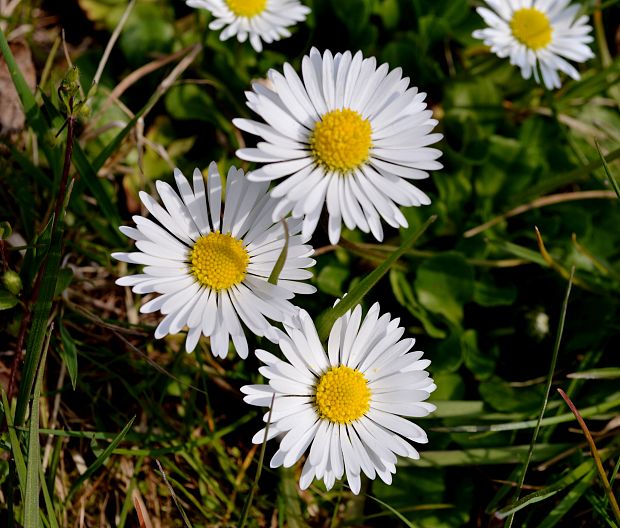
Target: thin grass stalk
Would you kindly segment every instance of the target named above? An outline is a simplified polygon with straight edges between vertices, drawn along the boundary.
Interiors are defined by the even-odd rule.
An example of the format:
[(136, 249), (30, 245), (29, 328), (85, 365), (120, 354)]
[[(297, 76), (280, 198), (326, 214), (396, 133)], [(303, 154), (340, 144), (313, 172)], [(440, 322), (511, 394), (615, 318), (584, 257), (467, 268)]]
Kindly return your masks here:
[(595, 443), (589, 430), (577, 408), (572, 401), (560, 387), (557, 390), (575, 416), (586, 438), (596, 465), (597, 470), (606, 493), (617, 523), (620, 525), (620, 508), (614, 494), (602, 464), (601, 458)]
[[(559, 350), (563, 333), (568, 304), (575, 271), (575, 267), (573, 265), (570, 275), (565, 296), (563, 302), (555, 341), (545, 389), (545, 395), (538, 419), (536, 424), (526, 459), (519, 481), (518, 487), (514, 497), (513, 502), (518, 500), (523, 487), (528, 467), (531, 461), (534, 449), (548, 402), (554, 373), (556, 367)], [(514, 518), (514, 513), (506, 519), (505, 528), (511, 528)]]
[(259, 456), (257, 472), (242, 512), (239, 528), (244, 528), (245, 524), (247, 520), (254, 495), (256, 491), (262, 470), (266, 448), (267, 440), (275, 398), (275, 391), (272, 397), (267, 422), (265, 429), (264, 437)]
[[(66, 202), (69, 195), (67, 191), (74, 141), (74, 127), (76, 120), (71, 111), (67, 118), (67, 137), (63, 170), (54, 210), (54, 217), (52, 221), (51, 238), (48, 251), (43, 260), (33, 288), (30, 303), (33, 307), (32, 311), (28, 310), (24, 315), (9, 379), (8, 397), (11, 398), (17, 370), (21, 361), (23, 348), (23, 342), (27, 326), (34, 314), (34, 320), (26, 343), (28, 354), (19, 391), (15, 419), (16, 425), (23, 425), (26, 408), (33, 386), (36, 367), (39, 363), (48, 318), (52, 303), (52, 299), (56, 284), (57, 272), (60, 262), (63, 232), (61, 227), (63, 223), (62, 214), (66, 206)], [(42, 284), (44, 276), (47, 280)]]

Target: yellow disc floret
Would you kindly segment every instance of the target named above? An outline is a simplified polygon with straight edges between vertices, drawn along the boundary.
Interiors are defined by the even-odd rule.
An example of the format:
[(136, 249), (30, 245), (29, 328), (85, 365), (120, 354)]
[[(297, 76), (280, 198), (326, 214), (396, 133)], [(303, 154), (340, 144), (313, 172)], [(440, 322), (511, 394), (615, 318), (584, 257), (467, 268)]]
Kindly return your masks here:
[(333, 110), (323, 115), (321, 120), (316, 123), (310, 138), (310, 148), (315, 159), (330, 170), (345, 173), (357, 167), (368, 159), (371, 146), (371, 139), (372, 129), (369, 121), (363, 118), (358, 112), (346, 108), (341, 110)]
[(360, 371), (341, 365), (330, 369), (321, 376), (316, 386), (315, 401), (317, 410), (321, 418), (340, 424), (347, 424), (362, 417), (369, 409), (371, 393), (364, 375)]
[(249, 262), (249, 256), (241, 241), (228, 234), (222, 234), (218, 231), (199, 237), (190, 252), (189, 257), (191, 272), (202, 285), (207, 286), (215, 290), (227, 289), (239, 283), (244, 279)]
[(231, 11), (237, 16), (250, 18), (258, 15), (264, 11), (268, 0), (226, 0), (226, 3)]
[(552, 28), (549, 20), (545, 13), (533, 8), (523, 8), (514, 12), (513, 16), (510, 22), (510, 26), (513, 34), (516, 39), (527, 47), (533, 50), (544, 48), (552, 41)]

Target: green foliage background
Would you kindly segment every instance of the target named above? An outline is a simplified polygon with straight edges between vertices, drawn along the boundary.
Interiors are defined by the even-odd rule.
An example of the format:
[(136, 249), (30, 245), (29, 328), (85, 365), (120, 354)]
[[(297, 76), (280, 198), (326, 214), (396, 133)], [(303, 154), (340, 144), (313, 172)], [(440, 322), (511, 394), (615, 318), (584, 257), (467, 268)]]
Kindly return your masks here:
[[(339, 247), (331, 247), (321, 226), (311, 241), (318, 254), (313, 281), (320, 293), (296, 301), (316, 317), (368, 274), (434, 213), (439, 218), (364, 299), (399, 317), (432, 362), (437, 412), (420, 422), (431, 438), (419, 462), (403, 461), (391, 486), (369, 481), (358, 498), (341, 486), (329, 492), (317, 482), (306, 493), (297, 490), (298, 468), (280, 472), (265, 466), (250, 513), (251, 526), (503, 526), (496, 513), (512, 505), (541, 407), (571, 267), (576, 271), (552, 385), (564, 389), (586, 418), (613, 483), (618, 466), (620, 243), (620, 208), (608, 174), (620, 176), (620, 62), (618, 51), (619, 2), (583, 2), (595, 26), (595, 59), (581, 67), (582, 78), (550, 93), (522, 77), (470, 36), (483, 23), (468, 0), (314, 0), (308, 21), (295, 27), (293, 36), (256, 54), (251, 47), (208, 30), (209, 13), (188, 8), (180, 1), (136, 1), (95, 90), (90, 88), (105, 47), (128, 5), (123, 0), (81, 0), (64, 4), (23, 1), (7, 20), (6, 34), (22, 26), (34, 58), (39, 86), (31, 102), (19, 89), (28, 112), (28, 129), (0, 139), (0, 214), (4, 271), (17, 271), (21, 280), (0, 287), (0, 362), (7, 379), (24, 318), (31, 317), (15, 409), (3, 402), (4, 428), (0, 442), (0, 525), (77, 526), (82, 515), (88, 526), (140, 526), (138, 511), (158, 526), (235, 526), (257, 470), (257, 453), (249, 441), (260, 422), (260, 413), (242, 403), (238, 387), (259, 380), (255, 358), (242, 362), (231, 352), (226, 363), (213, 360), (206, 338), (192, 356), (182, 351), (183, 336), (152, 340), (156, 316), (136, 316), (140, 300), (113, 283), (126, 269), (108, 255), (130, 247), (117, 228), (139, 212), (138, 190), (154, 191), (155, 179), (171, 180), (175, 165), (188, 174), (215, 159), (223, 173), (235, 160), (234, 151), (247, 140), (231, 124), (232, 117), (253, 117), (243, 101), (252, 81), (289, 61), (296, 69), (311, 46), (334, 51), (357, 50), (403, 70), (427, 97), (445, 139), (440, 143), (445, 167), (420, 184), (433, 200), (429, 207), (403, 209), (411, 227), (400, 232), (387, 228), (384, 244), (347, 230)], [(512, 526), (616, 526), (582, 433), (561, 398), (552, 390), (521, 495), (525, 498)], [(59, 191), (66, 138), (64, 107), (57, 90), (68, 69), (59, 34), (65, 30), (67, 52), (77, 67), (90, 114), (79, 114), (71, 174), (76, 176), (63, 225), (50, 222)], [(51, 342), (35, 385), (36, 364), (30, 350), (42, 348), (47, 333)], [(34, 285), (45, 258), (48, 262), (40, 291)], [(33, 386), (22, 383), (31, 368)]]

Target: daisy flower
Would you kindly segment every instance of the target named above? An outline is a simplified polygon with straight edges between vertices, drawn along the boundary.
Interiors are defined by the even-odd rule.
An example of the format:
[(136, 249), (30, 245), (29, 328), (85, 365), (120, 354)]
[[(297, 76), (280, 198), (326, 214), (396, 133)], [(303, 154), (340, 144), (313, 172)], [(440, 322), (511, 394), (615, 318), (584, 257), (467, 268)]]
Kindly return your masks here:
[(593, 41), (587, 15), (576, 17), (582, 6), (578, 4), (568, 5), (571, 0), (486, 0), (486, 4), (492, 9), (480, 6), (477, 10), (489, 27), (472, 33), (474, 37), (483, 40), (499, 58), (510, 57), (510, 63), (519, 67), (524, 78), (528, 79), (533, 75), (536, 82), (540, 84), (539, 69), (544, 84), (548, 89), (559, 88), (561, 84), (559, 72), (563, 72), (577, 81), (580, 77), (578, 71), (566, 59), (578, 62), (583, 62), (595, 56), (587, 44)]
[(286, 219), (289, 234), (287, 257), (276, 286), (267, 281), (282, 250), (286, 237), (283, 223), (274, 224), (270, 218), (275, 202), (267, 193), (267, 184), (248, 183), (242, 171), (232, 166), (228, 173), (225, 190), (226, 204), (222, 206), (222, 183), (216, 164), (210, 163), (206, 188), (202, 172), (196, 168), (193, 174), (193, 188), (181, 172), (175, 168), (174, 175), (179, 194), (167, 183), (157, 180), (156, 187), (164, 207), (145, 192), (140, 192), (140, 199), (157, 222), (141, 216), (133, 216), (136, 228), (121, 226), (122, 233), (136, 241), (135, 246), (140, 251), (111, 254), (116, 260), (145, 266), (142, 274), (120, 277), (115, 284), (131, 287), (138, 294), (156, 293), (161, 294), (141, 306), (140, 313), (160, 312), (165, 315), (155, 330), (155, 339), (177, 333), (185, 326), (189, 328), (185, 345), (188, 352), (194, 349), (201, 334), (211, 338), (211, 350), (216, 357), (226, 358), (230, 335), (239, 357), (247, 357), (248, 347), (241, 321), (255, 334), (277, 341), (277, 330), (266, 320), (283, 321), (295, 316), (298, 309), (288, 301), (297, 293), (313, 293), (316, 288), (300, 281), (313, 275), (306, 269), (316, 263), (309, 257), (313, 252), (312, 246), (304, 245), (300, 235), (301, 221)]
[(328, 49), (322, 56), (315, 47), (302, 61), (303, 82), (290, 65), (285, 63), (282, 73), (270, 69), (269, 76), (273, 90), (257, 82), (247, 94), (247, 105), (266, 122), (238, 118), (232, 121), (239, 129), (264, 138), (255, 148), (241, 148), (236, 155), (245, 160), (263, 163), (262, 167), (248, 174), (248, 180), (259, 182), (286, 178), (270, 192), (274, 198), (282, 198), (272, 217), (276, 220), (290, 211), (295, 218), (304, 218), (303, 234), (308, 237), (314, 232), (325, 201), (329, 212), (328, 232), (331, 243), (339, 241), (342, 221), (350, 229), (357, 227), (382, 241), (383, 235), (380, 217), (393, 227), (407, 227), (407, 221), (397, 206), (416, 206), (430, 204), (429, 197), (408, 181), (429, 177), (426, 171), (443, 167), (436, 160), (441, 154), (439, 150), (427, 146), (441, 140), (442, 135), (430, 133), (437, 123), (423, 101), (427, 95), (409, 86), (409, 78), (403, 77), (401, 67), (390, 71), (387, 64), (377, 65), (375, 57), (364, 59), (361, 52), (332, 55)]
[[(258, 369), (269, 381), (269, 385), (249, 385), (241, 388), (247, 403), (259, 406), (273, 406), (267, 439), (282, 435), (280, 447), (271, 460), (271, 467), (290, 467), (309, 449), (300, 480), (300, 487), (305, 490), (314, 478), (322, 479), (329, 490), (345, 473), (349, 485), (355, 494), (359, 493), (361, 471), (373, 480), (377, 474), (387, 485), (391, 483), (398, 455), (418, 460), (419, 454), (407, 440), (426, 444), (427, 436), (419, 426), (402, 417), (423, 417), (435, 410), (435, 405), (424, 402), (436, 387), (425, 368), (431, 361), (421, 359), (423, 351), (410, 351), (416, 341), (411, 338), (401, 339), (404, 329), (387, 314), (380, 316), (377, 302), (363, 319), (360, 305), (336, 321), (330, 333), (326, 353), (319, 340), (314, 324), (307, 313), (301, 309), (295, 326), (285, 325), (286, 336), (283, 332), (278, 345), (287, 360), (282, 360), (263, 350), (256, 350), (256, 356), (267, 365)], [(265, 436), (266, 427), (253, 436), (253, 443), (263, 443)]]
[(305, 20), (310, 11), (308, 7), (303, 5), (297, 0), (186, 0), (186, 4), (191, 7), (205, 9), (211, 12), (215, 19), (209, 25), (210, 30), (218, 30), (225, 28), (220, 35), (220, 40), (224, 41), (231, 37), (236, 35), (239, 42), (245, 42), (248, 38), (253, 48), (258, 52), (262, 52), (262, 41), (269, 43), (285, 38), (290, 37), (289, 27)]

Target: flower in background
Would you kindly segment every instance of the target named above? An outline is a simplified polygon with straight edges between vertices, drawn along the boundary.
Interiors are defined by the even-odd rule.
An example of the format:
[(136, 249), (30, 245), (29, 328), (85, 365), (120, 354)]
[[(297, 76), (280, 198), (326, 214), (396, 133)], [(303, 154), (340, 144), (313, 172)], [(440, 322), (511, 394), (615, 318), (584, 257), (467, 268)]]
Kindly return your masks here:
[(315, 264), (312, 247), (301, 242), (301, 221), (286, 218), (289, 233), (287, 257), (276, 285), (269, 283), (268, 279), (281, 253), (286, 237), (284, 226), (271, 220), (271, 212), (276, 202), (268, 196), (266, 184), (248, 183), (242, 170), (230, 167), (225, 190), (226, 204), (222, 207), (222, 183), (217, 167), (213, 162), (209, 167), (206, 189), (201, 171), (196, 169), (193, 175), (193, 188), (178, 168), (174, 172), (179, 194), (167, 183), (158, 180), (155, 185), (165, 207), (145, 192), (139, 193), (143, 204), (159, 223), (140, 216), (133, 217), (137, 227), (120, 227), (123, 233), (136, 241), (137, 252), (111, 254), (116, 260), (145, 266), (142, 274), (121, 277), (115, 283), (131, 287), (136, 294), (157, 293), (162, 294), (140, 306), (141, 313), (161, 312), (165, 316), (155, 330), (155, 338), (177, 333), (187, 325), (186, 351), (194, 350), (201, 333), (211, 338), (211, 349), (215, 356), (226, 358), (230, 335), (239, 357), (247, 358), (248, 346), (240, 320), (255, 334), (277, 341), (277, 332), (266, 318), (281, 322), (296, 315), (298, 309), (288, 301), (297, 293), (314, 293), (315, 287), (298, 281), (311, 277), (312, 273), (305, 269)]
[[(285, 325), (287, 335), (282, 334), (279, 343), (285, 361), (263, 350), (256, 350), (257, 357), (266, 364), (259, 372), (269, 380), (269, 385), (250, 385), (242, 387), (246, 403), (267, 407), (273, 404), (267, 439), (282, 435), (279, 449), (271, 460), (270, 467), (291, 466), (310, 448), (300, 478), (300, 487), (305, 490), (314, 478), (323, 479), (328, 490), (345, 474), (353, 493), (359, 493), (361, 471), (373, 480), (378, 475), (387, 485), (391, 483), (398, 455), (418, 460), (419, 454), (407, 440), (426, 444), (428, 436), (419, 426), (402, 417), (423, 417), (435, 410), (435, 405), (424, 402), (436, 387), (425, 368), (431, 361), (420, 359), (424, 352), (411, 350), (415, 339), (401, 339), (404, 331), (397, 319), (391, 320), (389, 314), (379, 315), (379, 304), (375, 303), (363, 319), (360, 305), (336, 321), (330, 333), (326, 354), (310, 316), (301, 309), (295, 326)], [(253, 437), (253, 443), (263, 443), (266, 431), (265, 427)], [(268, 421), (269, 412), (263, 418)]]
[(272, 217), (278, 219), (290, 211), (295, 218), (304, 218), (303, 234), (308, 237), (314, 232), (325, 201), (329, 212), (328, 231), (330, 241), (335, 244), (339, 240), (342, 221), (350, 229), (358, 227), (365, 232), (371, 232), (379, 240), (383, 240), (382, 218), (392, 227), (407, 226), (407, 221), (397, 205), (416, 206), (430, 204), (428, 196), (408, 181), (429, 177), (426, 171), (443, 167), (437, 160), (442, 152), (427, 146), (440, 140), (442, 135), (430, 133), (437, 123), (423, 101), (427, 95), (409, 86), (409, 78), (403, 77), (400, 67), (390, 71), (387, 64), (377, 65), (375, 57), (364, 59), (361, 52), (352, 55), (349, 51), (334, 55), (328, 50), (322, 56), (315, 47), (302, 61), (303, 82), (289, 64), (284, 65), (283, 74), (273, 70), (268, 71), (274, 89), (255, 83), (246, 104), (266, 122), (238, 118), (232, 121), (239, 129), (264, 138), (255, 148), (243, 148), (237, 151), (238, 158), (265, 164), (247, 175), (249, 180), (258, 182), (286, 178), (270, 192), (273, 197), (282, 198)]
[(240, 42), (244, 42), (249, 38), (252, 47), (258, 52), (262, 51), (262, 41), (269, 43), (290, 37), (289, 27), (305, 20), (310, 11), (308, 7), (302, 4), (297, 0), (186, 0), (187, 6), (205, 9), (211, 12), (215, 19), (208, 25), (211, 30), (218, 30), (225, 28), (220, 35), (222, 42), (235, 35)]
[(581, 4), (568, 5), (571, 0), (485, 0), (491, 9), (480, 6), (477, 10), (489, 27), (481, 30), (474, 31), (473, 36), (484, 41), (496, 55), (502, 58), (509, 57), (510, 63), (519, 67), (524, 78), (529, 79), (533, 73), (535, 81), (540, 83), (540, 75), (544, 84), (548, 89), (559, 88), (561, 84), (559, 71), (563, 72), (574, 79), (580, 79), (578, 71), (566, 59), (581, 63), (595, 56), (587, 44), (593, 41), (593, 37), (589, 34), (592, 28), (588, 24), (588, 16), (576, 16), (582, 8)]

